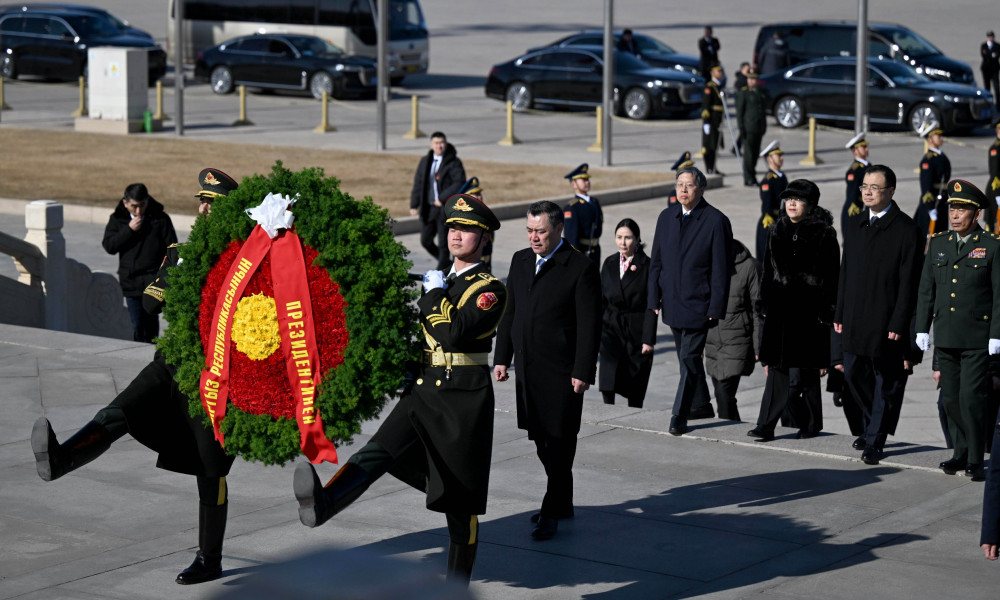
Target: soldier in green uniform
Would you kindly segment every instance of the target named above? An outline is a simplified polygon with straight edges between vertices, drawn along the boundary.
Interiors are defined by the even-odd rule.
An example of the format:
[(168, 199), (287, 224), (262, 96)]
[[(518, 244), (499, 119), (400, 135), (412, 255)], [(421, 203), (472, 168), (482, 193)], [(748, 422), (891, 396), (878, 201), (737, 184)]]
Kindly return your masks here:
[(864, 207), (860, 193), (860, 188), (866, 168), (871, 164), (868, 160), (869, 150), (868, 144), (865, 138), (866, 132), (861, 132), (848, 141), (844, 147), (852, 152), (853, 160), (845, 176), (846, 190), (846, 197), (841, 216), (841, 232), (845, 232), (849, 217), (860, 214)]
[(783, 164), (783, 153), (777, 140), (770, 143), (759, 155), (766, 160), (769, 170), (760, 183), (759, 193), (761, 201), (761, 217), (758, 223), (756, 241), (756, 253), (755, 257), (758, 263), (762, 262), (767, 240), (768, 230), (780, 216), (782, 206), (780, 196), (788, 184), (787, 178), (781, 171)]
[(934, 325), (935, 355), (940, 371), (940, 384), (954, 452), (952, 458), (939, 464), (942, 470), (950, 475), (962, 470), (974, 480), (982, 480), (986, 427), (985, 423), (986, 405), (991, 379), (988, 375), (988, 356), (1000, 353), (1000, 241), (992, 234), (980, 228), (978, 222), (988, 198), (970, 182), (956, 179), (947, 183), (948, 216), (952, 231), (935, 234), (930, 241), (919, 286), (916, 322), (916, 344), (922, 350), (928, 350), (930, 326)]
[(950, 161), (941, 149), (943, 142), (943, 131), (937, 123), (930, 123), (921, 129), (919, 133), (927, 142), (927, 151), (923, 154), (920, 165), (920, 200), (914, 219), (919, 228), (927, 235), (933, 235), (936, 231), (945, 230), (948, 217), (947, 196), (944, 192), (946, 184), (951, 177)]
[(599, 243), (602, 232), (603, 214), (599, 201), (594, 197), (589, 195), (591, 185), (588, 164), (584, 162), (564, 177), (570, 182), (575, 194), (574, 198), (563, 208), (564, 214), (564, 237), (575, 248), (592, 260), (600, 269), (601, 261), (601, 251)]
[(756, 167), (759, 156), (762, 138), (766, 130), (765, 110), (763, 94), (758, 87), (758, 74), (752, 69), (747, 72), (747, 85), (740, 89), (736, 97), (736, 110), (737, 120), (743, 140), (743, 177), (745, 186), (757, 186)]
[(1000, 222), (998, 222), (998, 206), (1000, 206), (1000, 117), (998, 117), (993, 124), (996, 137), (988, 150), (988, 165), (989, 179), (984, 190), (989, 200), (988, 205), (985, 210), (987, 228), (994, 233), (1000, 234)]
[(720, 64), (715, 64), (710, 68), (711, 77), (704, 90), (702, 101), (702, 152), (707, 172), (708, 174), (718, 173), (716, 169), (716, 155), (719, 144), (719, 130), (723, 117), (725, 106), (720, 92), (723, 75), (723, 70)]
[(500, 222), (485, 204), (467, 195), (453, 195), (444, 206), (450, 251), (455, 260), (447, 279), (442, 271), (428, 271), (423, 277), (425, 293), (418, 302), (424, 340), (421, 364), (413, 385), (404, 394), (370, 441), (347, 461), (324, 487), (311, 464), (298, 463), (294, 475), (294, 492), (299, 504), (299, 520), (308, 527), (319, 526), (348, 506), (386, 472), (426, 494), (426, 508), (446, 515), (450, 538), (447, 572), (449, 578), (468, 583), (475, 562), (478, 534), (478, 515), (485, 514), (491, 457), (494, 413), (494, 400), (488, 354), (507, 301), (507, 288), (487, 271), (480, 259), (488, 234), (500, 228)]
[[(199, 549), (192, 564), (176, 577), (178, 584), (194, 584), (217, 579), (222, 575), (221, 561), (228, 506), (228, 489), (226, 478), (235, 457), (226, 454), (215, 438), (213, 430), (200, 419), (191, 418), (188, 409), (188, 398), (180, 393), (174, 380), (175, 368), (157, 351), (152, 362), (108, 405), (97, 412), (91, 421), (65, 442), (59, 443), (48, 419), (41, 417), (35, 423), (30, 437), (39, 476), (46, 481), (52, 481), (96, 459), (127, 433), (158, 454), (157, 466), (163, 469), (196, 476), (199, 499)], [(237, 188), (237, 182), (217, 169), (204, 169), (198, 177), (203, 189), (195, 196), (203, 201), (199, 212), (207, 215), (212, 200)], [(155, 280), (143, 294), (143, 308), (154, 315), (162, 309), (167, 269), (178, 262), (177, 244), (171, 246)]]

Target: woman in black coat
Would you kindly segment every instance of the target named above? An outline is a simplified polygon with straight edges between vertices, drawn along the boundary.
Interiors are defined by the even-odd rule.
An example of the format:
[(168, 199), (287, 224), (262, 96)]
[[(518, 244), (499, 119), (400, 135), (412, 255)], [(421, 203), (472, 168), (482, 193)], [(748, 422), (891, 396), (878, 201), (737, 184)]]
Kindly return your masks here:
[(761, 312), (764, 320), (759, 360), (766, 366), (767, 378), (757, 425), (747, 435), (765, 440), (773, 439), (775, 426), (787, 406), (795, 424), (799, 429), (797, 438), (812, 438), (822, 430), (822, 413), (820, 375), (830, 364), (830, 334), (837, 298), (840, 253), (832, 215), (825, 209), (818, 206), (819, 189), (813, 182), (802, 179), (791, 182), (781, 196), (785, 203), (785, 212), (774, 225), (768, 238), (763, 261), (764, 270), (761, 288)]
[(615, 394), (624, 395), (630, 407), (642, 408), (652, 364), (652, 355), (656, 329), (656, 314), (646, 308), (647, 284), (650, 258), (643, 252), (639, 227), (633, 219), (625, 218), (615, 228), (615, 239), (619, 252), (607, 257), (602, 265), (601, 276), (604, 311), (600, 353), (599, 388), (606, 404), (615, 404)]

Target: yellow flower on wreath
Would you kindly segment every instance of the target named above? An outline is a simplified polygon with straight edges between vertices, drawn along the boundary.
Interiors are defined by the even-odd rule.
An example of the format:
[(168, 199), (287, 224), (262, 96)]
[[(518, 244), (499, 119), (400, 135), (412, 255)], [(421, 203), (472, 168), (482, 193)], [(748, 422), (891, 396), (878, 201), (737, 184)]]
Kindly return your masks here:
[(280, 348), (280, 338), (275, 299), (261, 294), (254, 294), (243, 298), (238, 302), (232, 325), (231, 336), (238, 350), (253, 360), (264, 360)]

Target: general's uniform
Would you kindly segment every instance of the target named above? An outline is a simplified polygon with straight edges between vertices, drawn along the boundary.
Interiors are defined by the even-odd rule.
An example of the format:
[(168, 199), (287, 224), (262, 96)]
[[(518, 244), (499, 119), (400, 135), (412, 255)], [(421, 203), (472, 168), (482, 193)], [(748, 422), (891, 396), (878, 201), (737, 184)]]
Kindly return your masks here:
[[(577, 194), (568, 204), (563, 207), (564, 217), (564, 226), (563, 237), (575, 248), (592, 260), (596, 265), (600, 266), (601, 251), (600, 246), (600, 238), (602, 234), (603, 212), (597, 198), (593, 196), (584, 196)], [(569, 180), (582, 179), (589, 179), (589, 166), (585, 162), (564, 177)]]
[[(951, 177), (951, 167), (950, 162), (946, 155), (939, 150), (929, 149), (922, 157), (920, 165), (920, 201), (914, 219), (920, 229), (926, 234), (932, 234), (948, 228), (948, 217), (947, 196), (944, 192), (947, 183)], [(931, 232), (931, 209), (937, 209), (937, 219)]]
[(702, 151), (707, 173), (716, 173), (716, 155), (719, 144), (719, 129), (722, 121), (725, 108), (720, 93), (719, 85), (714, 79), (709, 79), (703, 91), (702, 106)]
[(788, 186), (787, 177), (782, 173), (769, 169), (766, 175), (762, 178), (759, 190), (759, 194), (761, 202), (761, 216), (757, 224), (756, 247), (756, 252), (755, 256), (758, 262), (762, 262), (766, 246), (769, 229), (780, 216), (782, 205), (780, 195)]
[[(757, 185), (756, 166), (761, 148), (761, 141), (766, 130), (765, 103), (761, 90), (757, 87), (744, 86), (736, 95), (736, 110), (737, 120), (743, 139), (743, 176), (745, 185)], [(757, 74), (751, 71), (748, 77), (756, 79)]]
[[(989, 178), (984, 190), (989, 202), (984, 211), (987, 227), (994, 233), (1000, 233), (1000, 226), (997, 219), (998, 205), (1000, 205), (1000, 136), (992, 142), (987, 153)], [(1000, 129), (1000, 117), (994, 122), (994, 129)]]

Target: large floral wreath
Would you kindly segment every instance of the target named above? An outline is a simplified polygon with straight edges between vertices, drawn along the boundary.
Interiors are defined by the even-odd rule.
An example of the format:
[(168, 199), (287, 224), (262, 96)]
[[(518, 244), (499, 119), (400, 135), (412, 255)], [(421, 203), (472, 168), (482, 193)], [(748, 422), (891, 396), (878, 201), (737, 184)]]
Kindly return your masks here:
[[(358, 202), (339, 190), (339, 180), (325, 177), (321, 168), (310, 168), (294, 173), (278, 162), (268, 177), (258, 175), (245, 179), (238, 189), (214, 202), (211, 217), (197, 219), (186, 244), (180, 248), (181, 263), (170, 270), (164, 314), (170, 325), (157, 344), (167, 362), (177, 367), (176, 379), (193, 416), (211, 421), (203, 404), (202, 375), (207, 372), (205, 348), (210, 348), (220, 292), (225, 293), (234, 264), (257, 224), (245, 213), (269, 195), (295, 196), (293, 231), (301, 242), (315, 334), (316, 356), (322, 376), (313, 403), (322, 420), (322, 433), (332, 444), (345, 444), (360, 431), (361, 423), (376, 416), (404, 377), (406, 360), (411, 357), (417, 322), (412, 303), (416, 293), (407, 275), (406, 249), (396, 241), (388, 227), (388, 213), (367, 198)], [(296, 400), (283, 353), (272, 267), (273, 255), (267, 254), (249, 278), (239, 298), (232, 298), (231, 337), (228, 348), (228, 403), (223, 403), (224, 417), (215, 425), (228, 453), (267, 464), (281, 464), (299, 455), (304, 443), (296, 417)]]

